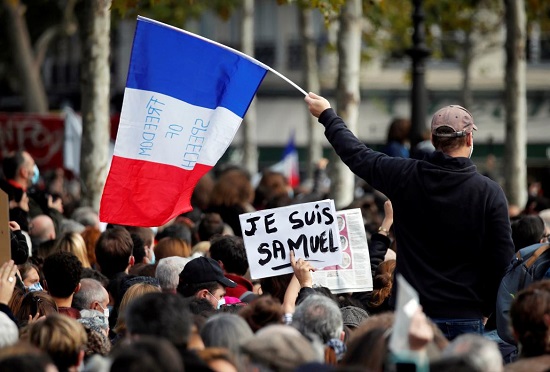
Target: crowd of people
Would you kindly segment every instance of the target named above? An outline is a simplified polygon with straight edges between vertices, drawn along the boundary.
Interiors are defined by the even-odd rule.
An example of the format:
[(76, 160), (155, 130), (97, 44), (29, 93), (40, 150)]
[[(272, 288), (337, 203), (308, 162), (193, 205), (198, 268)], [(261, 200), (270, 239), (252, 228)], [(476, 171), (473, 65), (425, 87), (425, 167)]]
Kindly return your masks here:
[[(0, 266), (0, 370), (13, 371), (383, 371), (550, 371), (550, 278), (538, 281), (516, 295), (509, 313), (516, 344), (504, 343), (495, 331), (494, 316), (496, 292), (504, 271), (516, 251), (529, 245), (547, 242), (550, 231), (550, 205), (540, 192), (521, 213), (513, 214), (499, 185), (479, 173), (469, 158), (473, 147), (473, 133), (477, 128), (469, 111), (454, 105), (435, 112), (431, 130), (434, 150), (420, 160), (397, 154), (395, 158), (373, 151), (354, 137), (324, 98), (311, 93), (305, 98), (311, 112), (325, 127), (327, 138), (342, 159), (358, 177), (358, 196), (348, 207), (361, 209), (369, 243), (370, 266), (358, 269), (372, 271), (373, 291), (335, 294), (314, 282), (311, 263), (289, 252), (293, 273), (252, 281), (238, 216), (242, 213), (328, 198), (326, 162), (322, 161), (310, 186), (292, 190), (283, 174), (267, 169), (256, 186), (248, 173), (238, 166), (226, 166), (202, 178), (192, 196), (193, 211), (180, 215), (165, 226), (151, 228), (100, 224), (96, 210), (78, 205), (78, 193), (59, 171), (41, 176), (31, 155), (23, 150), (3, 158), (1, 187), (9, 196), (11, 243), (11, 259)], [(400, 274), (418, 293), (421, 306), (410, 312), (405, 332), (398, 320), (396, 275)], [(403, 347), (393, 347), (398, 336)]]

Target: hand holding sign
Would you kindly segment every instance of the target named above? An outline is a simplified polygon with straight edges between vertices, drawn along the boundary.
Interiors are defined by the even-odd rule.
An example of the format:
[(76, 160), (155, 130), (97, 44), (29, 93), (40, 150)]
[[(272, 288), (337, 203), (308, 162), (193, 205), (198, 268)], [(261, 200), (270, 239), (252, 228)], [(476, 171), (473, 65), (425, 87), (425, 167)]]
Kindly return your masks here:
[(300, 284), (300, 288), (307, 287), (312, 287), (313, 283), (313, 280), (311, 272), (316, 270), (308, 261), (301, 258), (299, 258), (296, 262), (295, 257), (294, 250), (290, 250), (290, 259), (291, 265), (294, 271), (294, 273)]

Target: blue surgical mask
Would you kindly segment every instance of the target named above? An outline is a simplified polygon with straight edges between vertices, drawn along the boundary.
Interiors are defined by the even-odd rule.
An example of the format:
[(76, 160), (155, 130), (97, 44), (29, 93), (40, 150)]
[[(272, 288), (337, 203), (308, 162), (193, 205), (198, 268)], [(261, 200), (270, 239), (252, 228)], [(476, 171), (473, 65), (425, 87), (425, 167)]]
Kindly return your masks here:
[(34, 171), (33, 176), (31, 180), (32, 185), (36, 185), (37, 184), (39, 180), (40, 174), (39, 170), (36, 164), (35, 163), (33, 170)]
[(32, 286), (27, 287), (27, 289), (29, 292), (42, 291), (43, 291), (43, 289), (40, 283), (41, 282), (37, 282), (31, 285)]
[(150, 264), (155, 264), (156, 260), (156, 256), (155, 255), (154, 250), (152, 250), (150, 262)]

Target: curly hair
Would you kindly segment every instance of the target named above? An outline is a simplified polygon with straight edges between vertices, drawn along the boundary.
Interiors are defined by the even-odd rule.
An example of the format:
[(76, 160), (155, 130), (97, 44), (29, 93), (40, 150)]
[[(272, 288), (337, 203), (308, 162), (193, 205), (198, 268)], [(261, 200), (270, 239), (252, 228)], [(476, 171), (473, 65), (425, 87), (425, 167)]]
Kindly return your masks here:
[(82, 265), (79, 259), (71, 252), (56, 252), (45, 259), (43, 267), (43, 271), (48, 290), (53, 297), (66, 298), (73, 294), (80, 281), (82, 270)]

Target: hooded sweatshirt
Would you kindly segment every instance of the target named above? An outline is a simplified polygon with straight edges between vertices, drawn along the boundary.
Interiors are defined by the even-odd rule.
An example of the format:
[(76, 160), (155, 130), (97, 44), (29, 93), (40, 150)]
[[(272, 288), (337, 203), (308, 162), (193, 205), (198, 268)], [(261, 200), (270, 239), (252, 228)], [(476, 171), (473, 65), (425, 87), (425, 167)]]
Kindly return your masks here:
[(514, 253), (507, 203), (504, 193), (498, 184), (477, 172), (476, 167), (469, 158), (449, 156), (439, 151), (434, 152), (422, 160), (393, 158), (369, 148), (350, 132), (341, 118), (336, 115), (333, 109), (326, 109), (318, 119), (325, 127), (325, 135), (337, 153), (350, 170), (388, 197), (392, 202), (394, 213), (394, 229), (397, 245), (396, 273), (400, 273), (417, 290), (424, 313), (433, 318), (472, 319), (490, 315), (494, 308), (497, 290), (504, 272)]

